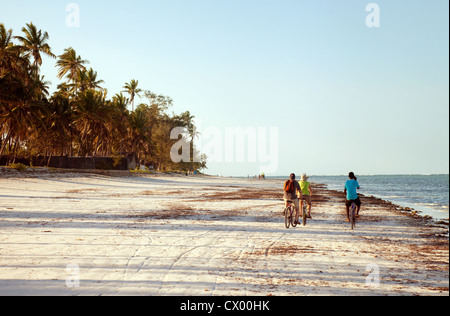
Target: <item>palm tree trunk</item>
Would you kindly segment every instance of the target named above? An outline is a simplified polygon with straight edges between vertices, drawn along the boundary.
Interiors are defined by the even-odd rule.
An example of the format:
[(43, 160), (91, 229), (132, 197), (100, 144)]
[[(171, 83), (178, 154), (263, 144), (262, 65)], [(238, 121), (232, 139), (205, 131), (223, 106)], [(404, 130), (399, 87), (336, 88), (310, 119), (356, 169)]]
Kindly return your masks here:
[(73, 133), (71, 128), (70, 133), (70, 156), (73, 157)]
[(52, 154), (51, 152), (47, 161), (47, 167), (49, 167), (52, 156)]
[(7, 135), (4, 139), (2, 143), (2, 145), (0, 151), (0, 157), (2, 156), (4, 151), (6, 148), (7, 144), (8, 144), (11, 132), (12, 131), (8, 131)]
[(13, 152), (13, 159), (12, 163), (14, 164), (16, 159), (17, 153), (17, 148), (19, 140), (19, 139), (18, 135), (15, 140)]
[(34, 57), (35, 59), (34, 64), (34, 68), (36, 72), (35, 78), (36, 82), (37, 82), (39, 78), (39, 74), (37, 70), (38, 68), (37, 69), (37, 64), (36, 57)]

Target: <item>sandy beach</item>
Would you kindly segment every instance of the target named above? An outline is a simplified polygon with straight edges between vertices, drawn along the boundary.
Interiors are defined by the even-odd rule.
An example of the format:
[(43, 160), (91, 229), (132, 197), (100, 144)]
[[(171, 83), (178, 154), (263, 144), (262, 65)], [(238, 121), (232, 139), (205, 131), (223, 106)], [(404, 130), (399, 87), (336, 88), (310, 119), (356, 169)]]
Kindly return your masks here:
[(0, 176), (0, 295), (184, 295), (205, 296), (242, 295), (246, 296), (319, 295), (449, 295), (449, 251), (448, 226), (431, 222), (394, 209), (391, 203), (369, 197), (363, 197), (362, 217), (353, 232), (345, 221), (343, 195), (313, 183), (313, 220), (306, 226), (288, 230), (284, 227), (282, 191), (283, 181), (165, 175), (144, 175), (112, 176), (97, 174), (35, 172), (11, 174), (3, 172)]

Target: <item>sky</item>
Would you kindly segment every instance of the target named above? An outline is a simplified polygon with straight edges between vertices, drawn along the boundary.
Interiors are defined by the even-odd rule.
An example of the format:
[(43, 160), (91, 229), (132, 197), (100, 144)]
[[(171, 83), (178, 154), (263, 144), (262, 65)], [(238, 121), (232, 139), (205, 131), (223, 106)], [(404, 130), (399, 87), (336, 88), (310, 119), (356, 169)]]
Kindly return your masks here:
[[(422, 1), (416, 0), (308, 0), (204, 0), (124, 1), (0, 0), (0, 22), (20, 36), (22, 27), (32, 21), (38, 28), (48, 32), (53, 53), (60, 56), (67, 47), (73, 47), (82, 58), (90, 61), (90, 65), (105, 82), (109, 97), (122, 91), (123, 85), (133, 79), (138, 79), (140, 88), (172, 97), (175, 105), (169, 110), (179, 114), (189, 109), (200, 127), (200, 149), (210, 155), (207, 173), (229, 176), (251, 176), (263, 172), (269, 175), (287, 175), (292, 172), (319, 175), (342, 175), (352, 171), (358, 174), (431, 174), (449, 173), (449, 2), (445, 0)], [(54, 60), (45, 57), (41, 71), (52, 84), (51, 91), (59, 84)], [(378, 10), (365, 10), (370, 3), (375, 3)], [(244, 147), (239, 147), (239, 136), (243, 143)]]

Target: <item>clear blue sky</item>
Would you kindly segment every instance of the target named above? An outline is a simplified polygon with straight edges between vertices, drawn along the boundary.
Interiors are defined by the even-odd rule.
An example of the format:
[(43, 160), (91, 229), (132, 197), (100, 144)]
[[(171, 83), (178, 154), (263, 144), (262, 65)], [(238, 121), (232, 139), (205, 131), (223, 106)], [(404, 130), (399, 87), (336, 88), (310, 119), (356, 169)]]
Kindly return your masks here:
[[(142, 88), (170, 96), (176, 101), (172, 110), (177, 113), (189, 110), (205, 126), (224, 127), (277, 127), (279, 132), (277, 176), (293, 172), (315, 174), (345, 174), (351, 170), (358, 174), (449, 173), (449, 0), (418, 1), (414, 0), (377, 1), (347, 0), (220, 0), (108, 1), (0, 0), (0, 22), (19, 36), (21, 28), (31, 21), (41, 29), (48, 31), (53, 52), (58, 55), (71, 45), (97, 71), (109, 92), (109, 97), (122, 90), (124, 83), (136, 78)], [(252, 175), (259, 172), (259, 163), (215, 163), (209, 165), (210, 173), (228, 175)], [(381, 28), (368, 28), (365, 23), (367, 14), (365, 8), (372, 1), (380, 6)], [(80, 28), (66, 27), (66, 5), (72, 2), (80, 6)], [(45, 58), (42, 71), (55, 89), (57, 83), (55, 61)]]

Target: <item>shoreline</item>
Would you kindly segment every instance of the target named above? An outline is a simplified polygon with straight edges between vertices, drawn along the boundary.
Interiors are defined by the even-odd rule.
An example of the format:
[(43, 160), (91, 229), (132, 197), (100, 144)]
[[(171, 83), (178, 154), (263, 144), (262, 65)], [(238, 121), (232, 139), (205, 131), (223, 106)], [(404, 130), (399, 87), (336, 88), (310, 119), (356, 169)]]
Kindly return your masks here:
[[(419, 203), (412, 201), (402, 201), (402, 199), (410, 199), (406, 196), (387, 196), (363, 189), (357, 194), (362, 194), (367, 196), (371, 196), (390, 202), (399, 209), (410, 212), (415, 212), (419, 215), (426, 218), (432, 217), (434, 221), (449, 223), (449, 215), (448, 204), (433, 204)], [(320, 178), (315, 182), (326, 184), (330, 190), (338, 190), (334, 179), (330, 182), (330, 178), (342, 178), (343, 184), (348, 176), (313, 176), (310, 178)], [(391, 176), (448, 176), (448, 174), (421, 175), (417, 174), (405, 175), (387, 175)], [(386, 175), (374, 175), (364, 176), (359, 177), (382, 177)], [(442, 207), (439, 208), (434, 208), (433, 205)], [(323, 182), (320, 180), (326, 180)]]
[[(353, 232), (345, 221), (342, 193), (317, 185), (313, 197), (313, 219), (307, 226), (286, 230), (283, 223), (282, 181), (273, 180), (265, 181), (204, 176), (189, 177), (172, 175), (117, 177), (94, 174), (54, 174), (29, 177), (0, 177), (2, 199), (0, 203), (0, 295), (196, 295), (200, 296), (247, 295), (448, 295), (448, 228), (439, 227), (423, 219), (393, 210), (392, 203), (364, 195), (361, 220)], [(67, 264), (79, 265), (81, 286), (77, 289), (65, 286)], [(380, 286), (367, 284), (368, 267), (379, 267)]]
[[(27, 168), (27, 170), (20, 172), (16, 170), (5, 167), (0, 167), (0, 180), (3, 178), (21, 178), (45, 176), (56, 176), (65, 174), (70, 175), (77, 175), (81, 176), (90, 175), (96, 175), (112, 177), (162, 177), (166, 176), (171, 177), (192, 178), (205, 177), (221, 179), (237, 179), (257, 181), (280, 181), (283, 179), (277, 178), (269, 177), (264, 180), (260, 180), (252, 178), (240, 177), (228, 177), (203, 174), (192, 175), (188, 176), (175, 172), (145, 171), (140, 170), (136, 171), (101, 170), (97, 169), (62, 169), (42, 167)], [(436, 224), (449, 226), (450, 220), (449, 218), (435, 218), (425, 211), (415, 209), (414, 203), (399, 203), (378, 195), (374, 194), (369, 195), (358, 193), (361, 197), (368, 197), (383, 201), (394, 210), (412, 217), (418, 218), (427, 221), (431, 221)], [(330, 189), (328, 184), (317, 182), (312, 182), (314, 185), (325, 186), (327, 190), (338, 192), (341, 191), (334, 189)]]

